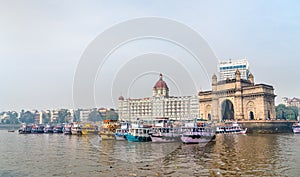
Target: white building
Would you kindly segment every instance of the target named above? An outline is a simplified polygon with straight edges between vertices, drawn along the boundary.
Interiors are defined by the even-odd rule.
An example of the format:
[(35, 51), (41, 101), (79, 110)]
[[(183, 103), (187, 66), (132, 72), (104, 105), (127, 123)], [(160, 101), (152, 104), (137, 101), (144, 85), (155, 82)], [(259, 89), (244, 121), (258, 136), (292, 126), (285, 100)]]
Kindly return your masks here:
[(249, 70), (249, 64), (247, 60), (245, 59), (237, 60), (233, 60), (229, 59), (231, 60), (223, 61), (219, 62), (218, 68), (219, 72), (219, 75), (220, 81), (225, 80), (229, 78), (230, 79), (235, 79), (235, 73), (237, 69), (240, 71), (241, 75), (241, 79), (243, 79), (248, 80)]
[(80, 110), (80, 121), (83, 122), (88, 122), (89, 114), (91, 113), (91, 109), (84, 109)]
[(153, 88), (153, 92), (152, 97), (147, 98), (135, 99), (125, 99), (121, 96), (119, 97), (118, 106), (118, 112), (120, 120), (134, 120), (138, 119), (149, 120), (157, 118), (167, 118), (175, 120), (179, 120), (197, 118), (199, 117), (199, 101), (197, 95), (193, 96), (185, 96), (179, 97), (169, 96), (169, 89), (166, 83), (162, 78), (162, 74), (160, 74), (160, 77)]

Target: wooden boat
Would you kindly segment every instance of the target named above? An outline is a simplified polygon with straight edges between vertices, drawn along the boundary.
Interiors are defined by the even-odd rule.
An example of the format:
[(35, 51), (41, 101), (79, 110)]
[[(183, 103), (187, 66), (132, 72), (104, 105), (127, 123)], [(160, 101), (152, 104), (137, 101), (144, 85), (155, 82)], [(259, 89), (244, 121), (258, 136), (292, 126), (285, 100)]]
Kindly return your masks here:
[(216, 133), (219, 134), (246, 134), (247, 130), (247, 128), (243, 129), (237, 122), (226, 122), (226, 123), (216, 127)]
[(82, 133), (82, 135), (87, 135), (96, 134), (96, 136), (99, 132), (98, 127), (97, 125), (92, 125), (94, 124), (86, 123), (88, 124), (84, 124), (81, 129)]
[(105, 140), (115, 140), (115, 134), (114, 136), (117, 127), (118, 125), (117, 126), (117, 121), (115, 120), (104, 120), (99, 132), (99, 135), (102, 141)]

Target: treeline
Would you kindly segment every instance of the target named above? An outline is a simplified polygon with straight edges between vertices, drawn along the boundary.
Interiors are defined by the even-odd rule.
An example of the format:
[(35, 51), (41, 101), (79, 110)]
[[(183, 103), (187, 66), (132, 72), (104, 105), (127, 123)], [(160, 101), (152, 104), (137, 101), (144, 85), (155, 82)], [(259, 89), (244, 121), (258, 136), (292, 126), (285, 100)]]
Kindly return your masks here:
[(280, 105), (276, 106), (276, 117), (277, 119), (292, 120), (297, 120), (299, 115), (299, 108), (294, 106), (286, 106), (283, 104), (278, 104)]
[[(36, 112), (26, 111), (23, 110), (19, 113), (12, 111), (4, 112), (0, 113), (0, 116), (6, 115), (6, 117), (2, 119), (1, 119), (0, 123), (3, 124), (12, 124), (29, 123), (27, 124), (35, 123), (40, 123), (36, 121), (39, 120), (41, 112), (35, 111)], [(49, 112), (42, 112), (42, 116), (43, 122), (44, 124), (53, 123), (65, 123), (72, 122), (81, 121), (80, 114), (80, 110), (78, 110), (74, 111), (74, 115), (72, 116), (68, 109), (60, 109), (58, 112), (57, 118), (51, 122), (51, 113)], [(88, 121), (94, 122), (106, 120), (104, 119), (117, 120), (118, 120), (118, 114), (112, 109), (109, 110), (104, 113), (100, 113), (97, 109), (92, 109), (88, 116)]]

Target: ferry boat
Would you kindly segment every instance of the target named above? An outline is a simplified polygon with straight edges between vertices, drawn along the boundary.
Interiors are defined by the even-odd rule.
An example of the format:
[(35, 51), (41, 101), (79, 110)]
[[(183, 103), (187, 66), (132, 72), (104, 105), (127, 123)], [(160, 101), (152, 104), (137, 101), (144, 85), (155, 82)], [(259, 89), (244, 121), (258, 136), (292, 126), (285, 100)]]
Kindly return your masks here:
[(71, 129), (72, 135), (82, 135), (82, 130), (80, 124), (76, 122), (77, 123), (74, 123)]
[(31, 133), (32, 127), (33, 126), (30, 126), (25, 123), (24, 123), (20, 125), (20, 129), (18, 130), (19, 134), (27, 134)]
[(243, 129), (237, 122), (226, 122), (226, 123), (219, 126), (217, 126), (216, 131), (217, 134), (246, 134), (247, 130), (247, 128)]
[(163, 128), (153, 128), (151, 134), (151, 138), (152, 142), (164, 143), (169, 142), (177, 142), (181, 141), (181, 129), (177, 128), (165, 127), (161, 127)]
[(63, 126), (61, 125), (57, 125), (53, 127), (53, 133), (63, 133)]
[(169, 142), (180, 142), (181, 140), (181, 128), (177, 127), (167, 119), (157, 119), (154, 121), (154, 125), (152, 128), (150, 133), (152, 142), (164, 143)]
[(149, 128), (130, 128), (128, 132), (129, 133), (125, 135), (128, 142), (146, 142), (151, 141), (151, 138), (149, 134), (150, 130)]
[(44, 129), (44, 133), (54, 133), (53, 128), (55, 127), (53, 126), (52, 126), (48, 124), (47, 124)]
[(294, 123), (292, 127), (294, 133), (297, 134), (295, 133), (300, 133), (300, 122), (296, 122), (298, 123)]
[(99, 137), (100, 135), (101, 140), (115, 140), (115, 133), (117, 126), (117, 121), (115, 120), (104, 120), (99, 132)]
[(44, 125), (38, 124), (36, 124), (32, 126), (31, 133), (37, 134), (44, 133)]
[(71, 123), (66, 125), (65, 125), (63, 129), (63, 133), (66, 135), (71, 135), (72, 133), (72, 128), (73, 124)]
[(120, 124), (120, 128), (117, 128), (115, 134), (115, 139), (120, 141), (125, 140), (126, 140), (126, 135), (128, 134), (129, 128), (130, 123), (128, 122), (121, 122)]
[(81, 129), (82, 133), (82, 135), (87, 135), (96, 134), (96, 136), (99, 132), (98, 127), (97, 125), (90, 124), (92, 123), (86, 123), (88, 124), (84, 124)]
[(215, 139), (215, 132), (214, 132), (212, 127), (208, 126), (203, 126), (205, 127), (197, 127), (185, 129), (185, 132), (182, 133), (181, 140), (183, 143), (188, 144), (206, 143), (211, 141)]

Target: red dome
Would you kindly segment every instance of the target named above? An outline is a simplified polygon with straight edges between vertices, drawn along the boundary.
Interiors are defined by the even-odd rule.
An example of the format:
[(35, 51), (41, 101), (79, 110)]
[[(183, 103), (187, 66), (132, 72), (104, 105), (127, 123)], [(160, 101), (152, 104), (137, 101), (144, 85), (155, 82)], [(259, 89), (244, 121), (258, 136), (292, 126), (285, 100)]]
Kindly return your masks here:
[(168, 87), (165, 81), (163, 81), (162, 76), (162, 74), (160, 74), (160, 79), (158, 80), (153, 88), (158, 89), (168, 89)]
[(117, 99), (122, 100), (124, 100), (124, 98), (125, 97), (121, 96)]

